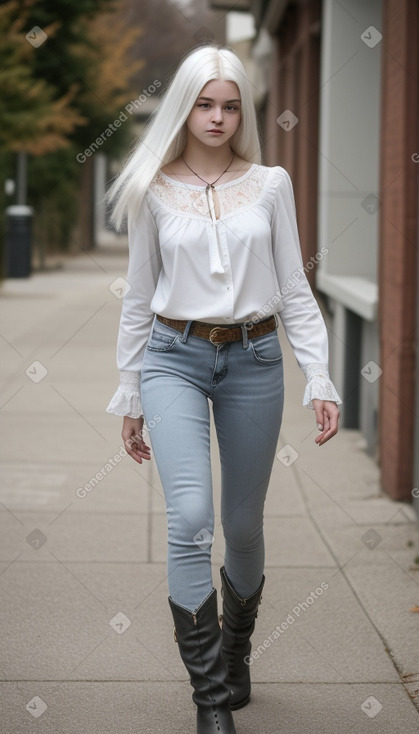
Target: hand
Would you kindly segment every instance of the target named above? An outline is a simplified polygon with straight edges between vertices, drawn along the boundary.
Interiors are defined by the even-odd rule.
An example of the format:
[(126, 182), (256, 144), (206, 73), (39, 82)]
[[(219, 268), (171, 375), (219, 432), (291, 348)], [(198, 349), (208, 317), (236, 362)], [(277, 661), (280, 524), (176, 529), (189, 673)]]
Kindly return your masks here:
[(143, 459), (150, 460), (150, 447), (146, 445), (143, 439), (143, 430), (144, 420), (143, 416), (139, 418), (131, 418), (124, 415), (123, 424), (122, 437), (124, 441), (124, 445), (128, 454), (138, 463), (141, 464)]
[(316, 437), (315, 441), (318, 445), (322, 445), (336, 434), (338, 430), (339, 409), (336, 403), (329, 401), (324, 401), (316, 399), (313, 399), (313, 405), (318, 426), (321, 433)]

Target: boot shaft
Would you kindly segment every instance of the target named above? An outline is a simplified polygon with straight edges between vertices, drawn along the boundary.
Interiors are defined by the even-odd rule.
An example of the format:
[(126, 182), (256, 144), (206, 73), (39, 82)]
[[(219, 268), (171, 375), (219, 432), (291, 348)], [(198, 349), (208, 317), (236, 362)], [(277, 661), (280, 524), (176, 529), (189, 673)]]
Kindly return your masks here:
[(259, 605), (261, 601), (265, 577), (263, 576), (259, 589), (249, 598), (241, 598), (236, 592), (228, 578), (224, 567), (220, 570), (222, 585), (223, 603), (222, 626), (223, 641), (222, 646), (222, 653), (228, 670), (226, 681), (231, 693), (230, 700), (230, 706), (232, 710), (241, 708), (249, 703), (251, 690), (250, 669), (248, 663), (251, 647), (250, 638), (254, 630)]
[(225, 683), (227, 671), (221, 652), (222, 640), (222, 632), (218, 623), (217, 592), (215, 587), (194, 614), (177, 604), (169, 596), (169, 603), (174, 621), (177, 641), (181, 657), (190, 676), (191, 685), (194, 689), (193, 700), (200, 707), (224, 706), (229, 700), (230, 692)]
[(263, 589), (265, 581), (265, 576), (263, 575), (261, 583), (258, 589), (251, 597), (243, 598), (238, 595), (227, 576), (223, 566), (220, 570), (222, 585), (223, 607), (222, 622), (223, 628), (234, 640), (237, 645), (245, 644), (253, 633), (258, 612), (258, 608), (261, 602)]

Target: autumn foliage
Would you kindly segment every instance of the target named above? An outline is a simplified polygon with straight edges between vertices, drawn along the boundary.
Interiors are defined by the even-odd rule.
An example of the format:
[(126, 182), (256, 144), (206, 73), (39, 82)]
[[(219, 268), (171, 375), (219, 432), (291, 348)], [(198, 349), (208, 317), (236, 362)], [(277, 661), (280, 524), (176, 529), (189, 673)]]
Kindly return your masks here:
[[(116, 6), (107, 0), (96, 2), (85, 0), (69, 3), (62, 0), (11, 0), (0, 6), (0, 117), (0, 151), (24, 151), (36, 156), (52, 152), (79, 140), (81, 144), (96, 137), (106, 123), (135, 92), (130, 86), (130, 76), (144, 65), (142, 61), (133, 64), (127, 55), (131, 46), (141, 33), (139, 28), (127, 28), (124, 22), (123, 1)], [(40, 26), (48, 40), (36, 49), (25, 37), (34, 26)]]
[[(146, 65), (143, 60), (133, 57), (133, 47), (143, 33), (138, 24), (128, 24), (130, 0), (7, 0), (0, 3), (0, 166), (3, 175), (0, 184), (0, 265), (3, 259), (2, 250), (6, 207), (15, 201), (4, 192), (4, 179), (16, 179), (16, 154), (27, 154), (28, 172), (27, 203), (34, 209), (34, 252), (42, 263), (46, 253), (58, 250), (87, 250), (95, 245), (93, 225), (93, 157), (82, 166), (75, 157), (97, 139), (124, 107), (139, 92), (130, 79)], [(125, 154), (132, 137), (129, 120), (107, 140), (101, 151), (111, 157)]]

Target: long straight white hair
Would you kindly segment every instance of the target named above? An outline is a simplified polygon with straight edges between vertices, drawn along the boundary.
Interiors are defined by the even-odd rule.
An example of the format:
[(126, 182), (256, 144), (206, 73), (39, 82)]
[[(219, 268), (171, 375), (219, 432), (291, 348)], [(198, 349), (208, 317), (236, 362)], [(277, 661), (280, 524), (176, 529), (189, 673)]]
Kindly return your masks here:
[(217, 79), (235, 82), (239, 88), (241, 100), (241, 123), (229, 142), (233, 151), (242, 158), (250, 162), (261, 164), (261, 153), (256, 114), (251, 87), (243, 65), (237, 55), (230, 48), (213, 43), (209, 43), (189, 51), (183, 58), (173, 75), (166, 91), (157, 107), (150, 116), (146, 124), (144, 135), (139, 141), (107, 193), (106, 200), (113, 205), (111, 220), (116, 229), (120, 230), (126, 217), (131, 218), (136, 216), (148, 186), (159, 169), (179, 156), (186, 145), (186, 121), (192, 108), (202, 89), (209, 81)]

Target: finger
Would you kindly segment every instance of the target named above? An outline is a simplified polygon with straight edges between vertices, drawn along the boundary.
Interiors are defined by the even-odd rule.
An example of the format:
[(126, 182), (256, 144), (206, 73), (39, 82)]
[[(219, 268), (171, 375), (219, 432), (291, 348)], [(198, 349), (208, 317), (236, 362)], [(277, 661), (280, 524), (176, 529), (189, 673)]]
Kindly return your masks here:
[(316, 423), (317, 421), (317, 425), (318, 429), (323, 431), (324, 427), (323, 420), (324, 422), (323, 408), (319, 406), (315, 401), (313, 404), (315, 413)]
[(138, 463), (142, 464), (142, 459), (137, 453), (137, 452), (131, 449), (127, 449), (127, 454)]
[(331, 424), (329, 428), (323, 432), (322, 433), (319, 437), (317, 437), (316, 441), (319, 445), (323, 445), (325, 443), (337, 433), (337, 421), (335, 425)]
[(139, 444), (143, 450), (150, 451), (150, 447), (143, 441), (140, 441)]
[(129, 447), (136, 445), (142, 445), (146, 446), (145, 442), (142, 437), (140, 433), (131, 432), (128, 434), (121, 433), (123, 434), (121, 434), (124, 441), (124, 444)]
[(329, 440), (336, 434), (336, 431), (330, 430), (323, 436), (322, 436), (321, 440), (319, 444), (321, 446), (323, 445)]
[(329, 425), (329, 420), (328, 420), (324, 430), (319, 435), (315, 440), (315, 441), (318, 445), (322, 445), (337, 432), (334, 430), (333, 426)]
[(146, 459), (150, 459), (151, 457), (150, 453), (150, 449), (147, 447), (144, 449), (140, 447), (137, 453), (139, 455)]
[(326, 412), (322, 410), (318, 418), (316, 415), (317, 421), (317, 426), (321, 433), (315, 438), (315, 442), (318, 444), (320, 443), (329, 429), (330, 428), (328, 416)]
[(131, 456), (134, 460), (137, 463), (142, 464), (143, 462), (142, 458), (135, 455), (131, 455)]
[(329, 412), (328, 410), (328, 425), (329, 429), (334, 431), (335, 434), (338, 430), (338, 426), (339, 412), (335, 406), (333, 406)]
[(142, 458), (150, 460), (150, 447), (146, 445), (143, 441), (139, 441), (131, 436), (124, 441), (125, 448), (129, 456), (130, 456), (139, 463), (142, 463)]
[(137, 451), (139, 452), (143, 455), (148, 457), (149, 459), (150, 455), (150, 447), (145, 444), (144, 442), (140, 442), (137, 447)]
[(141, 464), (143, 460), (143, 459), (148, 460), (151, 458), (149, 454), (145, 453), (138, 449), (134, 450), (129, 449), (131, 450), (127, 450), (127, 452), (136, 462)]
[(322, 446), (328, 439), (327, 437), (328, 433), (327, 431), (323, 431), (315, 440), (315, 442), (320, 446)]
[(132, 445), (143, 446), (149, 448), (145, 442), (142, 434), (141, 430), (137, 433), (133, 431), (127, 434), (121, 433), (123, 440), (124, 438), (124, 443), (131, 447)]
[[(315, 438), (315, 442), (320, 446), (337, 433), (338, 427), (339, 411), (335, 403), (328, 403), (326, 400), (323, 404), (323, 429), (321, 434)], [(314, 400), (313, 403), (316, 408), (316, 404)]]

